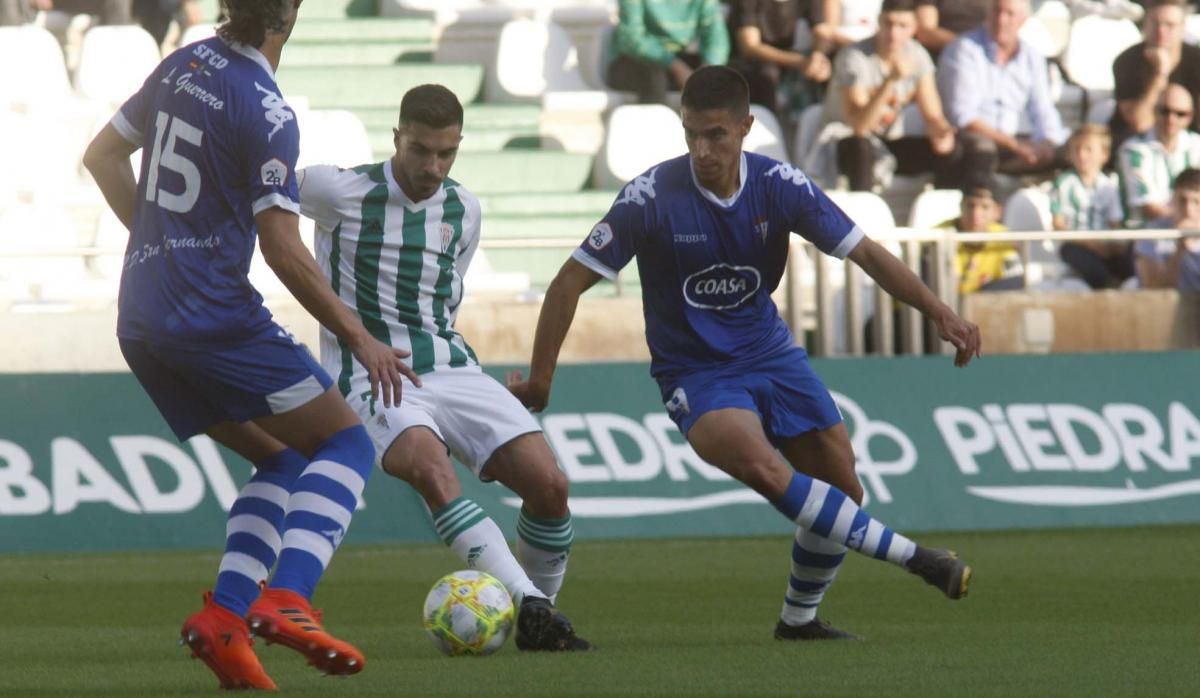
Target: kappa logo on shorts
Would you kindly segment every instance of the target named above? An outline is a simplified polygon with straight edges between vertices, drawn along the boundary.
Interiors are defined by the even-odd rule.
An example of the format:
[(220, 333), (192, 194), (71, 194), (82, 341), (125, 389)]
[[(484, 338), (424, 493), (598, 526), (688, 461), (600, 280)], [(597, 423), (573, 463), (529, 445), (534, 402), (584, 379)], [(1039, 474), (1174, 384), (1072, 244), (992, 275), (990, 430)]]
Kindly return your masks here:
[(669, 400), (664, 403), (668, 412), (673, 415), (677, 413), (681, 415), (686, 415), (690, 413), (690, 408), (685, 390), (681, 387), (677, 387), (673, 392)]
[(599, 251), (604, 249), (611, 243), (614, 238), (613, 232), (608, 223), (602, 222), (595, 226), (587, 238), (589, 246), (593, 249)]

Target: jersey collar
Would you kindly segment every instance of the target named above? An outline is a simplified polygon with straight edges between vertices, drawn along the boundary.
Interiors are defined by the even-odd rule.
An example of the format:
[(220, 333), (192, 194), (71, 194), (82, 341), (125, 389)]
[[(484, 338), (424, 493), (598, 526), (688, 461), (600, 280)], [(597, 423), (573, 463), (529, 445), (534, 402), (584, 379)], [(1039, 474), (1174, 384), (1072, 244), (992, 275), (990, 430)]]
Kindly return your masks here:
[(423, 209), (441, 203), (445, 197), (445, 182), (442, 183), (437, 192), (423, 200), (419, 202), (412, 201), (404, 191), (395, 178), (392, 159), (390, 157), (384, 164), (383, 170), (390, 192), (407, 208), (414, 211)]
[(743, 152), (740, 159), (739, 184), (738, 188), (732, 196), (727, 199), (723, 199), (704, 187), (698, 182), (692, 164), (690, 154), (688, 157), (688, 170), (694, 184), (703, 196), (710, 201), (724, 208), (730, 208), (736, 203), (745, 186), (748, 168), (746, 154)]
[(268, 75), (274, 76), (275, 72), (264, 54), (256, 48), (237, 42), (229, 41), (218, 35), (218, 38), (234, 51), (246, 57), (260, 65)]

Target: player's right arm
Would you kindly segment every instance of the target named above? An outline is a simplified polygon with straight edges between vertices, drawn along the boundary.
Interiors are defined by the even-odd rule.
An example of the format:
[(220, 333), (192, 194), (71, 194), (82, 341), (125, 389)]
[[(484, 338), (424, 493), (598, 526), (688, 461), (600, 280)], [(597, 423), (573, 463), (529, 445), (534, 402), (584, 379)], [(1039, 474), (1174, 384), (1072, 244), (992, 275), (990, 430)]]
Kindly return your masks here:
[(107, 124), (88, 146), (84, 154), (83, 163), (96, 182), (107, 203), (127, 229), (132, 229), (135, 211), (137, 184), (130, 160), (130, 155), (140, 147), (125, 139), (111, 124)]
[(562, 345), (572, 323), (581, 295), (602, 279), (601, 275), (572, 258), (568, 258), (547, 289), (536, 328), (529, 379), (524, 381), (519, 371), (515, 371), (508, 376), (508, 388), (526, 406), (536, 412), (542, 411), (548, 404), (553, 377)]

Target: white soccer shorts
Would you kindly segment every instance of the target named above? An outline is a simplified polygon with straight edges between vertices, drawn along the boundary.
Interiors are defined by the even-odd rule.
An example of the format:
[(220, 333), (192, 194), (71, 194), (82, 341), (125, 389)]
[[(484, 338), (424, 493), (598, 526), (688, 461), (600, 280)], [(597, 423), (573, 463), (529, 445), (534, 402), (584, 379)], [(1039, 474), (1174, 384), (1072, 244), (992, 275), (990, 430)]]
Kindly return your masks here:
[(475, 366), (441, 370), (421, 375), (422, 387), (415, 387), (405, 378), (400, 406), (385, 408), (381, 400), (371, 401), (369, 393), (353, 395), (350, 402), (363, 421), (376, 447), (376, 459), (379, 463), (387, 449), (404, 431), (417, 426), (427, 427), (447, 446), (451, 454), (477, 475), (498, 448), (524, 434), (541, 432), (541, 428), (525, 407), (500, 383)]

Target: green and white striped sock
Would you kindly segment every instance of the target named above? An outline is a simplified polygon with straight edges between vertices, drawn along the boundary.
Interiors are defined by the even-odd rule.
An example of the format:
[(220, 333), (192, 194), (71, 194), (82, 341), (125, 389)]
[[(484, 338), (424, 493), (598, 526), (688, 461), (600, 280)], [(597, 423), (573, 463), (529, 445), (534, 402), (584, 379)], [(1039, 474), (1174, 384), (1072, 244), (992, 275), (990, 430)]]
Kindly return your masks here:
[(517, 555), (526, 573), (536, 586), (544, 592), (551, 600), (555, 599), (563, 583), (573, 535), (570, 513), (562, 519), (542, 519), (532, 516), (522, 507), (518, 521)]
[(441, 540), (463, 560), (469, 569), (476, 569), (490, 574), (502, 582), (518, 606), (525, 595), (546, 596), (534, 584), (513, 555), (499, 527), (474, 501), (460, 496), (433, 514), (435, 528)]

